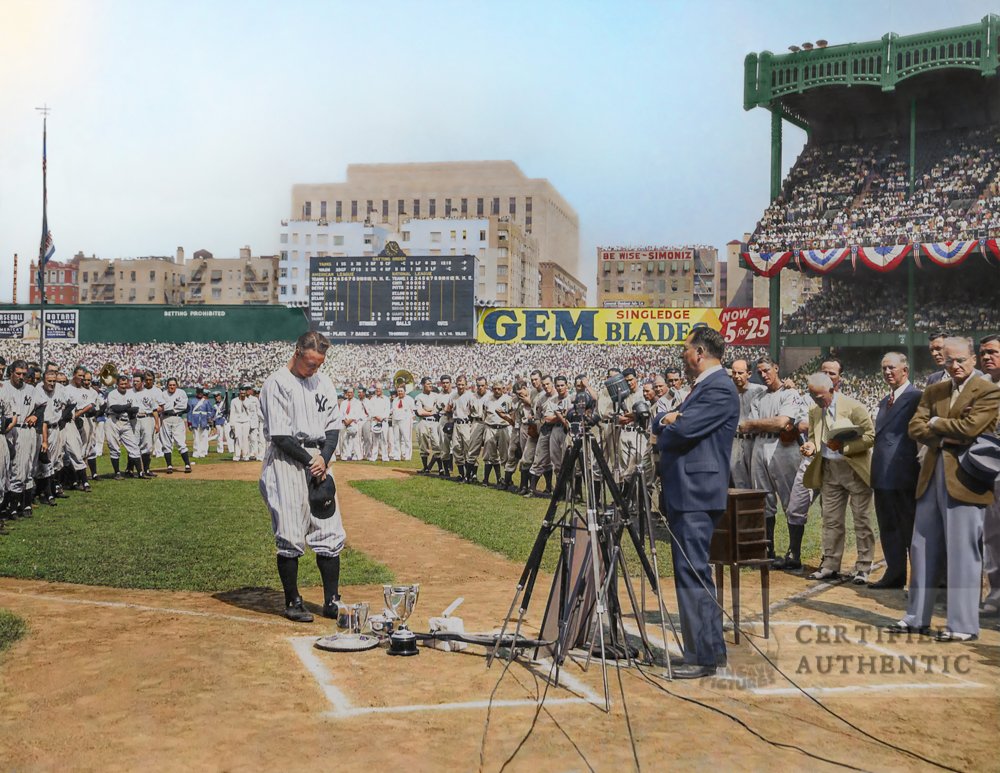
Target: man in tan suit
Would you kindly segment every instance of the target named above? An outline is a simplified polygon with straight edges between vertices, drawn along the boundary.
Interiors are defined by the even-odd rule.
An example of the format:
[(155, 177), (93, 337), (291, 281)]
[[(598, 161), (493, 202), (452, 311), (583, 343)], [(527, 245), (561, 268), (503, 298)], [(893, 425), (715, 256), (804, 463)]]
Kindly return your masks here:
[[(856, 585), (867, 584), (874, 553), (874, 534), (871, 524), (873, 495), (870, 483), (871, 450), (874, 443), (875, 431), (870, 415), (861, 403), (835, 390), (833, 382), (827, 374), (817, 372), (808, 379), (808, 388), (815, 405), (810, 409), (808, 441), (800, 447), (802, 455), (812, 459), (803, 479), (805, 487), (820, 491), (822, 498), (822, 559), (819, 569), (809, 577), (820, 581), (839, 577), (846, 535), (846, 509), (849, 501), (856, 536), (857, 558), (851, 578)], [(837, 426), (854, 425), (860, 430), (857, 436), (847, 440), (833, 437)]]
[(980, 434), (994, 430), (1000, 405), (1000, 388), (986, 380), (973, 377), (976, 361), (971, 339), (947, 338), (944, 343), (945, 365), (950, 377), (926, 388), (909, 426), (909, 436), (928, 448), (918, 477), (916, 517), (910, 552), (911, 574), (907, 614), (901, 621), (888, 627), (889, 632), (925, 632), (929, 630), (941, 564), (947, 557), (947, 626), (935, 636), (940, 641), (970, 641), (979, 637), (979, 601), (982, 561), (980, 546), (983, 535), (984, 511), (995, 499), (992, 487), (975, 480), (959, 466), (958, 457)]

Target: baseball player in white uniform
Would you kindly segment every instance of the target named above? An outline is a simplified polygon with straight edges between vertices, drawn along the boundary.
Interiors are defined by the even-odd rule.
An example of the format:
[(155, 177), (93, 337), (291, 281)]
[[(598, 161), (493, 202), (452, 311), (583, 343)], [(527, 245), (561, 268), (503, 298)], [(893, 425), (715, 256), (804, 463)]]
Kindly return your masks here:
[(264, 421), (260, 399), (257, 395), (259, 391), (251, 386), (247, 386), (247, 400), (250, 405), (250, 423), (249, 438), (250, 460), (262, 460), (265, 450), (265, 440), (263, 430)]
[(396, 394), (392, 401), (390, 413), (392, 435), (391, 452), (392, 461), (404, 460), (409, 461), (412, 457), (412, 430), (415, 406), (413, 398), (407, 395), (404, 384), (399, 384), (396, 389)]
[(390, 457), (388, 445), (389, 439), (389, 432), (388, 421), (390, 409), (389, 399), (384, 395), (381, 382), (376, 382), (374, 386), (375, 392), (368, 400), (366, 406), (371, 422), (370, 426), (371, 440), (368, 459), (372, 461), (389, 461)]
[(259, 487), (270, 514), (277, 547), (277, 566), (285, 597), (285, 617), (296, 622), (311, 622), (314, 616), (305, 608), (297, 586), (298, 562), (308, 544), (315, 554), (324, 589), (323, 616), (336, 617), (339, 598), (340, 555), (346, 540), (338, 502), (332, 515), (322, 519), (315, 517), (310, 506), (310, 486), (331, 476), (329, 465), (338, 441), (334, 430), (337, 393), (329, 377), (318, 372), (330, 342), (320, 333), (308, 332), (300, 336), (288, 364), (271, 374), (264, 383), (261, 399), (266, 447)]
[(341, 459), (345, 461), (353, 461), (362, 459), (360, 444), (360, 429), (367, 415), (361, 400), (356, 398), (354, 388), (348, 387), (345, 391), (345, 398), (340, 407), (344, 438)]
[(235, 434), (233, 457), (233, 461), (250, 461), (252, 454), (250, 443), (250, 432), (253, 419), (251, 414), (257, 410), (248, 397), (248, 390), (247, 386), (240, 386), (237, 399), (233, 400), (230, 409), (229, 422)]
[(188, 398), (185, 392), (178, 388), (178, 380), (172, 377), (167, 380), (167, 389), (163, 396), (163, 411), (159, 436), (166, 464), (166, 472), (171, 475), (174, 471), (172, 463), (172, 452), (175, 445), (180, 453), (184, 466), (184, 473), (191, 473), (191, 467), (186, 440), (186, 422), (185, 418), (188, 406)]

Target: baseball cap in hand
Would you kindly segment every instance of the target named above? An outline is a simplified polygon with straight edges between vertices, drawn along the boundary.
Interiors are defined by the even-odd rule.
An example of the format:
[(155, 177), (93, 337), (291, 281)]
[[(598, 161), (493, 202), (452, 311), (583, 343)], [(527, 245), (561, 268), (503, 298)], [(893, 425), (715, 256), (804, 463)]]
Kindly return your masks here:
[(333, 477), (328, 473), (323, 479), (319, 480), (307, 472), (309, 479), (308, 485), (309, 491), (309, 503), (312, 515), (318, 519), (326, 519), (332, 517), (337, 507), (335, 498), (336, 488)]

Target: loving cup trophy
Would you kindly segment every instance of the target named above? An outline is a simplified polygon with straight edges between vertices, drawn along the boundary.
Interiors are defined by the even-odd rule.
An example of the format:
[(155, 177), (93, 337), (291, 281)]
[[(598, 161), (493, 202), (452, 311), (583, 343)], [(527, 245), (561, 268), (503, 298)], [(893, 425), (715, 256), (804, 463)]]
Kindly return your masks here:
[(390, 637), (390, 646), (388, 655), (411, 656), (419, 654), (416, 644), (416, 636), (406, 628), (406, 621), (412, 613), (419, 595), (419, 583), (408, 585), (384, 585), (383, 590), (385, 605), (400, 623)]

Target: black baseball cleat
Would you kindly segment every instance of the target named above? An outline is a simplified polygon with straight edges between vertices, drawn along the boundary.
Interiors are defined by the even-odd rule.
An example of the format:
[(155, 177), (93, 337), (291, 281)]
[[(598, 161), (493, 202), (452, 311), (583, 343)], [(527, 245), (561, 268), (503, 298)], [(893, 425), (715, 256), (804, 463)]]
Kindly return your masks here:
[(295, 622), (299, 622), (308, 623), (313, 621), (314, 617), (305, 607), (301, 597), (297, 597), (290, 602), (286, 604), (284, 614), (286, 618)]
[(120, 481), (124, 479), (122, 474), (121, 472), (118, 472), (114, 473), (113, 479), (117, 481)]
[(81, 490), (84, 492), (89, 493), (93, 490), (88, 482), (83, 482), (82, 485)]
[(171, 466), (168, 466), (166, 469), (166, 474), (173, 474), (174, 470), (175, 469)]
[(192, 472), (192, 469), (190, 465), (186, 465), (184, 469), (184, 473), (188, 474)]

